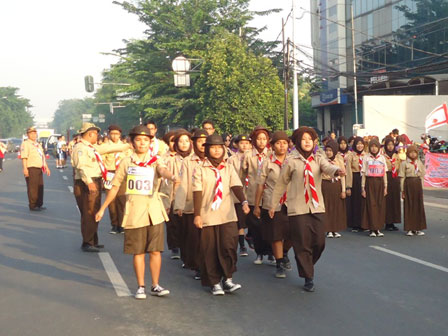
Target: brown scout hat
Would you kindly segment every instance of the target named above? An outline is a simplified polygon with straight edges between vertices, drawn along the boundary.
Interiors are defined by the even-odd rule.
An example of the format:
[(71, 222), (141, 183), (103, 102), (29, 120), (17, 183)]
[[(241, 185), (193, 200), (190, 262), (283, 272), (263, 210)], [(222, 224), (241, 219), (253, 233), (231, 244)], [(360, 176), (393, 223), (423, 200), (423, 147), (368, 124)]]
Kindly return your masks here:
[(97, 130), (99, 132), (102, 130), (94, 124), (89, 122), (84, 122), (82, 125), (81, 129), (78, 132), (78, 134), (83, 134), (87, 132), (88, 131), (93, 130)]

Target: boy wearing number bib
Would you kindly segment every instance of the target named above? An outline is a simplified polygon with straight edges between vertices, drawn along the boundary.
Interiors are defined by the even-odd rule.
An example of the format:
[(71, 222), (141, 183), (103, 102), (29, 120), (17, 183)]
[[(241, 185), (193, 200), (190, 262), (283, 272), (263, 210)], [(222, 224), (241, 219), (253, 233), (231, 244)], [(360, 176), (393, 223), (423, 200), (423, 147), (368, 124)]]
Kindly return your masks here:
[(150, 150), (150, 135), (146, 126), (138, 126), (133, 128), (130, 134), (135, 150), (134, 154), (123, 159), (118, 168), (112, 181), (112, 188), (108, 194), (105, 202), (96, 216), (97, 220), (101, 219), (107, 206), (112, 202), (117, 194), (122, 183), (126, 182), (126, 204), (123, 225), (125, 231), (124, 248), (124, 253), (134, 255), (134, 267), (138, 284), (138, 288), (135, 299), (145, 299), (146, 295), (144, 274), (145, 266), (145, 254), (149, 252), (152, 283), (150, 294), (156, 296), (164, 296), (170, 292), (159, 285), (159, 280), (161, 265), (161, 253), (164, 248), (164, 223), (168, 218), (158, 191), (161, 178), (169, 179), (177, 183), (176, 179), (168, 170), (158, 155)]

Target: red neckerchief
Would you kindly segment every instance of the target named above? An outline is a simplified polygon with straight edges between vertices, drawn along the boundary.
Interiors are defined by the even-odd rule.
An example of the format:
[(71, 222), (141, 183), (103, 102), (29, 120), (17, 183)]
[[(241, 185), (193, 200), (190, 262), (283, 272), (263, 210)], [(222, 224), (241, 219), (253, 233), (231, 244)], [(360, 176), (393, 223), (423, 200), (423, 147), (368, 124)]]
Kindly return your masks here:
[(222, 178), (220, 172), (225, 166), (224, 164), (220, 164), (219, 166), (215, 168), (214, 166), (210, 165), (209, 168), (214, 172), (216, 181), (213, 202), (211, 207), (213, 211), (214, 211), (218, 210), (222, 202), (223, 193), (223, 189)]
[[(275, 156), (274, 158), (274, 154), (272, 154), (270, 160), (275, 164), (276, 164), (282, 169), (287, 160), (286, 161), (286, 157), (284, 161), (284, 162), (279, 161)], [(286, 190), (280, 199), (279, 203), (282, 205), (287, 201), (287, 193)], [(275, 161), (274, 159), (275, 157)]]
[(316, 209), (319, 205), (319, 201), (316, 188), (315, 185), (314, 177), (312, 171), (310, 163), (314, 161), (314, 157), (315, 156), (311, 155), (306, 159), (302, 158), (305, 164), (304, 175), (304, 191), (305, 199), (307, 204), (309, 203), (310, 199), (309, 193), (307, 191), (307, 175), (308, 177), (308, 183), (311, 194), (312, 199), (312, 203)]
[(398, 176), (398, 172), (396, 166), (396, 157), (390, 158), (386, 153), (385, 157), (390, 161), (392, 168), (392, 176), (393, 178), (397, 178)]
[(115, 160), (115, 169), (117, 170), (119, 165), (121, 162), (120, 153), (118, 152), (117, 154), (116, 152), (114, 156)]
[(88, 146), (93, 149), (94, 154), (97, 161), (99, 165), (101, 171), (102, 177), (104, 181), (107, 181), (107, 173), (108, 173), (107, 169), (104, 164), (101, 156), (97, 151), (93, 145), (89, 144)]
[(418, 170), (418, 165), (416, 160), (414, 161), (411, 160), (411, 164), (412, 163), (414, 167), (415, 175), (418, 175), (419, 169)]
[(363, 158), (362, 153), (360, 154), (357, 153), (358, 157), (359, 170), (362, 171), (363, 162)]
[(156, 155), (152, 156), (151, 156), (148, 160), (144, 162), (140, 161), (135, 161), (134, 158), (131, 158), (131, 161), (135, 164), (140, 167), (147, 167), (151, 165), (158, 160), (158, 156)]
[(45, 156), (38, 143), (36, 142), (32, 142), (33, 146), (35, 146), (38, 153), (42, 160), (42, 166), (41, 168), (44, 173), (46, 172), (46, 160)]

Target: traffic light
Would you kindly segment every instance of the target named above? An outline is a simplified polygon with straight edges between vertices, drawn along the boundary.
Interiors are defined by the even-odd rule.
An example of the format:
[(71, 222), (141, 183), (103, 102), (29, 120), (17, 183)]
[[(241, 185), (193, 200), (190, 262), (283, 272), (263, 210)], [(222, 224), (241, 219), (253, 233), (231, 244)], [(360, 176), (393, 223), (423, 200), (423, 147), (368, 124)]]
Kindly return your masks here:
[(90, 93), (93, 92), (94, 92), (94, 81), (93, 76), (85, 76), (84, 81), (85, 79), (85, 90)]

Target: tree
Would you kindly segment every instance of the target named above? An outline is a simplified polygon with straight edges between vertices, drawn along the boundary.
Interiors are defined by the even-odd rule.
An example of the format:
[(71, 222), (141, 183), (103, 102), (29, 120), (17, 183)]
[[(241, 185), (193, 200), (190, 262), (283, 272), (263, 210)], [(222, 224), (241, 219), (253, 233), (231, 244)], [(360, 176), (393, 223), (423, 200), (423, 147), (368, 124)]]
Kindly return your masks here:
[(74, 99), (64, 100), (60, 102), (57, 110), (55, 111), (51, 125), (52, 129), (53, 127), (57, 133), (65, 134), (67, 130), (71, 129), (76, 131), (80, 129), (82, 124), (82, 114), (94, 114), (95, 110), (94, 100), (90, 98), (86, 98), (84, 99)]
[(25, 134), (26, 128), (33, 125), (33, 117), (29, 110), (32, 107), (28, 99), (21, 97), (17, 94), (19, 90), (18, 88), (10, 87), (0, 87), (0, 138), (15, 137), (20, 137)]
[(283, 87), (280, 81), (276, 70), (268, 58), (261, 56), (257, 56), (235, 35), (224, 30), (212, 40), (205, 55), (200, 77), (196, 85), (199, 96), (200, 111), (196, 116), (196, 124), (206, 118), (210, 118), (216, 122), (216, 127), (219, 132), (244, 133), (252, 130), (255, 125), (267, 126), (273, 130), (281, 129), (283, 122)]

